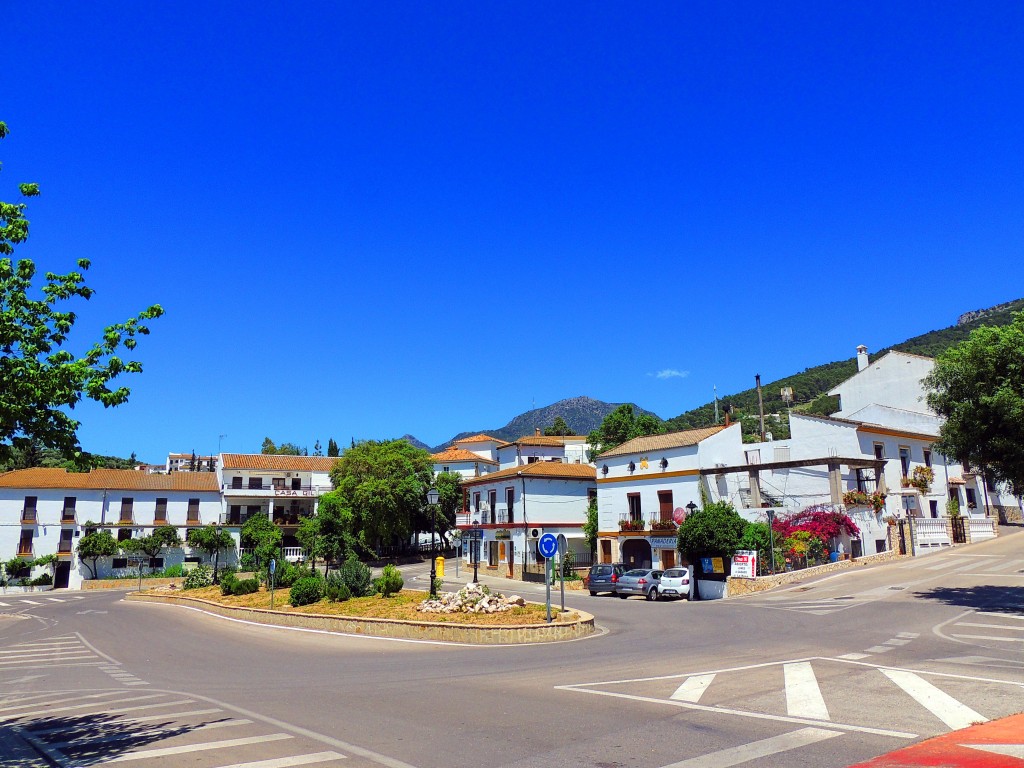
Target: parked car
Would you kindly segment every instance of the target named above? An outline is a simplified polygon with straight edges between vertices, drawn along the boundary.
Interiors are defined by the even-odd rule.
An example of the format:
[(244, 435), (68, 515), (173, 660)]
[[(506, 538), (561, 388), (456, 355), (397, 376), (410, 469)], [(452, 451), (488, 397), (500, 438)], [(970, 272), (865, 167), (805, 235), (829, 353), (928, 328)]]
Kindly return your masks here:
[(592, 565), (586, 578), (586, 584), (592, 596), (596, 595), (600, 592), (609, 592), (615, 595), (618, 581), (625, 571), (624, 566), (617, 564)]
[(670, 568), (663, 572), (660, 580), (659, 589), (660, 596), (666, 598), (671, 597), (678, 598), (689, 599), (690, 589), (689, 569), (685, 568)]
[(625, 599), (632, 595), (640, 595), (651, 601), (657, 600), (659, 596), (659, 585), (663, 571), (648, 569), (633, 569), (626, 572), (616, 581), (616, 593), (620, 598)]

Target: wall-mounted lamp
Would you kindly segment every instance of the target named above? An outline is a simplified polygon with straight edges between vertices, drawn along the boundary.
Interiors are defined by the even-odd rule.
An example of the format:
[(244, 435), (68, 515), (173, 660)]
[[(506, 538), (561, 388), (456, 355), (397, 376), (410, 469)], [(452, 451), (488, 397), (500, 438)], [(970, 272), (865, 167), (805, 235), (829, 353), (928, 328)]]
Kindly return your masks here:
[(663, 470), (667, 469), (668, 463), (668, 459), (663, 457), (660, 462), (661, 469)]
[(608, 473), (609, 469), (607, 465), (606, 464), (602, 466), (602, 474), (606, 476)]
[(695, 512), (698, 507), (692, 500), (686, 506), (688, 511), (691, 515)]
[(628, 466), (629, 473), (630, 472), (634, 472), (635, 468), (635, 463), (631, 460)]

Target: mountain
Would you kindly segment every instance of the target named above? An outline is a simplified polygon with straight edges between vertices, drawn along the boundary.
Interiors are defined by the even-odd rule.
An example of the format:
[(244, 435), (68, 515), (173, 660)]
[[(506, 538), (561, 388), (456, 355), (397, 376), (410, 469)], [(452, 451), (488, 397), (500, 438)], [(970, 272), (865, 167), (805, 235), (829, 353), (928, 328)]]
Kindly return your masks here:
[[(776, 439), (783, 439), (789, 436), (787, 404), (782, 401), (780, 389), (787, 386), (794, 389), (794, 409), (827, 416), (838, 408), (834, 398), (826, 396), (826, 392), (857, 372), (856, 357), (808, 368), (803, 371), (778, 380), (761, 384), (766, 418), (766, 431), (771, 431)], [(1024, 298), (985, 309), (972, 311), (961, 315), (956, 325), (922, 334), (890, 347), (871, 352), (873, 360), (893, 350), (932, 357), (967, 338), (974, 329), (983, 325), (1000, 326), (1010, 322), (1014, 313), (1024, 310)], [(720, 409), (726, 405), (732, 406), (733, 420), (741, 420), (744, 437), (748, 440), (759, 433), (759, 420), (757, 390), (752, 388), (720, 399)], [(714, 403), (710, 402), (667, 420), (669, 429), (678, 430), (708, 426), (714, 424)]]
[[(561, 416), (575, 433), (585, 435), (597, 428), (605, 417), (622, 404), (604, 402), (583, 396), (562, 400), (547, 406), (525, 412), (515, 417), (502, 427), (489, 429), (480, 429), (461, 432), (433, 449), (434, 453), (448, 446), (455, 440), (472, 435), (484, 433), (503, 440), (511, 441), (551, 426), (555, 418)], [(656, 415), (633, 404), (636, 414)]]
[(415, 447), (425, 450), (433, 452), (431, 448), (426, 444), (419, 440), (411, 434), (407, 434), (399, 438), (405, 440)]

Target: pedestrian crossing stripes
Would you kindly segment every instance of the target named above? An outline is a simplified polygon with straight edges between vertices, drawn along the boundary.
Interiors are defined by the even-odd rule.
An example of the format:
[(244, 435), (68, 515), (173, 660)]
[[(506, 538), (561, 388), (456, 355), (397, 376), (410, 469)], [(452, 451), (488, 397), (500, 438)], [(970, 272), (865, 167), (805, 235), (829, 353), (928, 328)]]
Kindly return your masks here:
[(31, 593), (33, 597), (19, 597), (12, 594), (3, 594), (3, 600), (0, 600), (0, 607), (9, 608), (16, 608), (25, 605), (37, 606), (49, 603), (63, 603), (72, 600), (83, 600), (86, 596), (65, 594), (60, 597), (56, 597), (42, 596), (36, 593)]
[(1015, 612), (975, 611), (964, 615), (943, 627), (944, 634), (950, 639), (975, 645), (1006, 648), (1014, 650), (1024, 650), (1024, 614)]
[(0, 658), (0, 673), (32, 669), (75, 666), (96, 666), (109, 661), (99, 654), (77, 635), (46, 638), (31, 642), (24, 642), (5, 647)]
[(810, 658), (679, 675), (557, 686), (561, 690), (625, 698), (630, 700), (671, 705), (722, 715), (733, 715), (803, 725), (820, 725), (836, 732), (860, 732), (908, 739), (932, 735), (1017, 712), (1024, 683), (933, 671), (905, 669), (837, 658)]
[(141, 765), (171, 768), (186, 763), (197, 768), (285, 768), (309, 766), (364, 765), (357, 754), (347, 754), (314, 741), (308, 731), (289, 732), (285, 723), (261, 723), (256, 715), (240, 716), (225, 705), (195, 707), (196, 700), (188, 695), (165, 692), (132, 694), (118, 690), (93, 693), (82, 692), (17, 694), (5, 698), (0, 709), (0, 722), (6, 721), (13, 732), (57, 766), (96, 765)]

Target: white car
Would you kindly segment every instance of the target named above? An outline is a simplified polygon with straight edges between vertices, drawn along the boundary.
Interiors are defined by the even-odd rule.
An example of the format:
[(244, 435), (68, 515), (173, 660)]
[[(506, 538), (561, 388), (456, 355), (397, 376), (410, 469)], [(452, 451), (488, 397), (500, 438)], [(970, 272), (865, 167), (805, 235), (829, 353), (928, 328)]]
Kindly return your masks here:
[(661, 597), (666, 598), (679, 598), (688, 599), (690, 592), (690, 578), (688, 569), (684, 568), (671, 568), (662, 573), (658, 589)]

